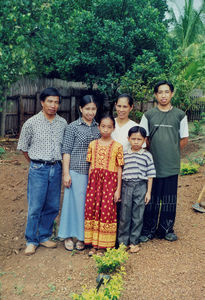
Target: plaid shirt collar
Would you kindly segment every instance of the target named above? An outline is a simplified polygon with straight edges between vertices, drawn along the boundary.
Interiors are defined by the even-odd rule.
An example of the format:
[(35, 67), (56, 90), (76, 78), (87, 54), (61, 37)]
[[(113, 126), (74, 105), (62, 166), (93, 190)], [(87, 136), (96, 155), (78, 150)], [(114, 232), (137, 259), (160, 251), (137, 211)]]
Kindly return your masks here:
[[(50, 123), (50, 122), (45, 116), (43, 112), (43, 110), (42, 110), (39, 112), (39, 116), (41, 120), (45, 121)], [(54, 119), (52, 120), (52, 124), (53, 123), (59, 120), (60, 118), (60, 117), (56, 112)]]
[[(81, 116), (77, 121), (77, 125), (83, 125), (81, 124), (88, 126), (89, 126), (82, 118)], [(97, 126), (98, 124), (94, 118), (91, 124), (91, 126)]]

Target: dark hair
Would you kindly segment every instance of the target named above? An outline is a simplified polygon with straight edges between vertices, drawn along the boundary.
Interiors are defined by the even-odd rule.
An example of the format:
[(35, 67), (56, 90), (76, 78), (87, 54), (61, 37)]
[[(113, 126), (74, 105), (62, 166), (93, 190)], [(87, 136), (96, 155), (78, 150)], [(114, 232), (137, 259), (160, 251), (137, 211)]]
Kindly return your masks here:
[(128, 103), (130, 107), (132, 106), (134, 102), (133, 99), (129, 94), (125, 93), (124, 94), (120, 94), (117, 98), (116, 103), (117, 105), (118, 100), (121, 98), (127, 98), (128, 99)]
[(41, 92), (40, 97), (40, 101), (43, 101), (44, 102), (47, 97), (52, 96), (58, 96), (59, 98), (59, 103), (61, 103), (61, 95), (57, 89), (52, 87), (49, 87), (45, 89)]
[(113, 127), (115, 128), (115, 120), (113, 116), (113, 115), (108, 112), (106, 113), (104, 113), (104, 114), (100, 116), (99, 121), (99, 125), (100, 125), (103, 119), (109, 118), (113, 123)]
[(174, 87), (172, 83), (165, 80), (163, 81), (159, 81), (154, 87), (154, 93), (157, 93), (158, 91), (159, 86), (164, 85), (168, 85), (172, 93), (173, 91), (174, 93)]
[(146, 130), (142, 127), (138, 126), (133, 126), (135, 127), (130, 128), (128, 132), (128, 137), (132, 137), (130, 136), (134, 133), (138, 133), (139, 132), (145, 139), (147, 135), (147, 134)]
[(96, 105), (96, 102), (93, 96), (91, 95), (86, 95), (84, 96), (80, 99), (79, 106), (82, 108), (86, 105), (90, 103), (95, 103)]

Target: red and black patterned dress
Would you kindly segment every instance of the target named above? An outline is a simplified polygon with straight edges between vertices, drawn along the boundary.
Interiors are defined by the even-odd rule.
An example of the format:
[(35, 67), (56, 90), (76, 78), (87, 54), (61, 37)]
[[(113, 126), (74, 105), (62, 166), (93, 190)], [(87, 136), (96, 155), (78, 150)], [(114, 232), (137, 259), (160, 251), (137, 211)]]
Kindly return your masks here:
[(122, 145), (117, 142), (113, 141), (107, 146), (101, 145), (99, 140), (93, 140), (88, 147), (87, 159), (91, 164), (92, 170), (90, 174), (87, 188), (85, 208), (85, 236), (84, 240), (85, 244), (92, 244), (93, 247), (98, 248), (110, 248), (115, 246), (117, 225), (116, 212), (116, 204), (114, 201), (114, 196), (117, 186), (117, 175), (118, 167), (123, 165), (123, 150)]

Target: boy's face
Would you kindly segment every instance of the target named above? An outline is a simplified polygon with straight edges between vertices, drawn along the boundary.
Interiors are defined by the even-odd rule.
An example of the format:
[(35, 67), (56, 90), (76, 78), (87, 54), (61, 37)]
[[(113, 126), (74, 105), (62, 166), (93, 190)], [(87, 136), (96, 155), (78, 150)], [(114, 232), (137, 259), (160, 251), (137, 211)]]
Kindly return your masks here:
[(138, 133), (132, 133), (130, 137), (128, 137), (128, 140), (131, 146), (131, 149), (134, 151), (139, 151), (142, 147), (142, 146), (144, 143), (146, 139), (146, 138), (143, 137), (140, 133), (141, 132), (136, 132)]
[(162, 85), (161, 84), (158, 88), (158, 92), (156, 94), (155, 92), (155, 96), (158, 102), (158, 105), (164, 108), (169, 107), (170, 105), (170, 103), (174, 93), (172, 91), (171, 93), (170, 87), (166, 84)]

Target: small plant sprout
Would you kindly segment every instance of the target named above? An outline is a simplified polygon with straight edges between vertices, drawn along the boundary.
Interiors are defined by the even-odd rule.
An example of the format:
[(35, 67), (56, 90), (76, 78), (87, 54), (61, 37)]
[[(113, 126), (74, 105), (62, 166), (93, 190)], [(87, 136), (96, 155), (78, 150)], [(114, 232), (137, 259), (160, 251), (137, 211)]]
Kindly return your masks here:
[(48, 288), (49, 287), (51, 293), (55, 292), (56, 288), (56, 286), (52, 284), (48, 284)]
[(24, 287), (16, 284), (14, 287), (15, 291), (16, 296), (17, 295), (21, 295), (23, 292)]

